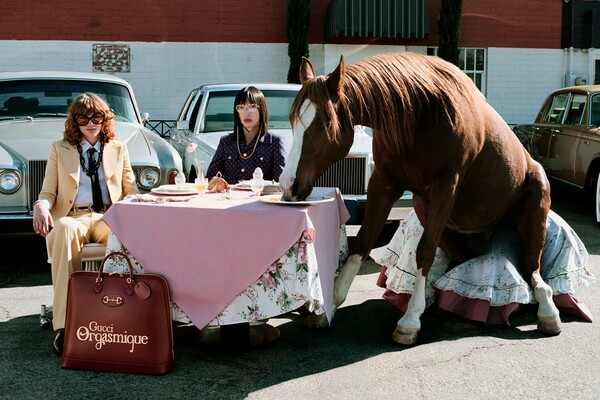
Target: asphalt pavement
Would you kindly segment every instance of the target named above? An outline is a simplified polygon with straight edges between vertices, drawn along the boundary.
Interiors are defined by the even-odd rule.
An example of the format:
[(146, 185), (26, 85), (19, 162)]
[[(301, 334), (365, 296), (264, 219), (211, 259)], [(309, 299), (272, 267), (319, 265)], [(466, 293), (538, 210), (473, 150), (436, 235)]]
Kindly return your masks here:
[[(175, 335), (175, 363), (172, 371), (163, 376), (153, 376), (68, 370), (60, 368), (60, 360), (51, 350), (52, 332), (39, 327), (40, 304), (51, 304), (52, 289), (50, 285), (49, 268), (44, 259), (43, 242), (35, 238), (1, 238), (4, 256), (0, 269), (0, 398), (15, 399), (43, 398), (164, 399), (172, 398), (231, 399), (495, 399), (597, 399), (600, 391), (600, 322), (588, 323), (562, 313), (563, 331), (559, 336), (547, 337), (536, 331), (536, 307), (526, 307), (511, 317), (511, 327), (480, 324), (465, 320), (435, 308), (428, 309), (422, 317), (422, 328), (417, 345), (410, 347), (395, 344), (390, 337), (402, 313), (380, 297), (384, 291), (375, 285), (380, 267), (371, 260), (364, 263), (351, 288), (347, 301), (338, 311), (331, 328), (316, 331), (304, 328), (299, 314), (293, 313), (268, 321), (282, 332), (277, 342), (260, 348), (235, 350), (203, 345), (191, 329), (177, 328)], [(553, 187), (553, 209), (570, 223), (586, 245), (590, 256), (590, 270), (600, 279), (600, 229), (590, 206), (577, 193)], [(577, 297), (587, 305), (596, 319), (600, 316), (600, 282), (577, 290)], [(18, 254), (17, 244), (29, 246), (26, 252)], [(382, 247), (372, 253), (375, 259)]]

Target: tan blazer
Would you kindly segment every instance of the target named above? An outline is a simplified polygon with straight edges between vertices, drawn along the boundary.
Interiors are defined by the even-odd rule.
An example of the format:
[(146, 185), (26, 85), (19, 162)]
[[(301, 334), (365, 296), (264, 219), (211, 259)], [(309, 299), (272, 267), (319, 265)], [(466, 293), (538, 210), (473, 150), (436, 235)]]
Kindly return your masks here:
[[(37, 199), (50, 201), (51, 206), (50, 211), (53, 219), (56, 220), (66, 215), (73, 206), (78, 188), (81, 170), (80, 165), (80, 156), (77, 148), (73, 146), (63, 139), (53, 143), (51, 147), (42, 188)], [(112, 141), (104, 145), (102, 165), (104, 170), (104, 175), (112, 204), (118, 201), (126, 196), (139, 193), (132, 168), (130, 162), (128, 150), (124, 143), (116, 140)]]

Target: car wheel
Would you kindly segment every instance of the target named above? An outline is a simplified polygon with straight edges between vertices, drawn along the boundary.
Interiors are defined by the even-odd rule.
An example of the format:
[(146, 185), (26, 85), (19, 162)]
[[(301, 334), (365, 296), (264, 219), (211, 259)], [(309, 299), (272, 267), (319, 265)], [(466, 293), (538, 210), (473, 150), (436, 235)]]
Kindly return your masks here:
[(594, 198), (595, 202), (596, 219), (599, 224), (600, 222), (600, 171), (596, 179), (596, 189)]

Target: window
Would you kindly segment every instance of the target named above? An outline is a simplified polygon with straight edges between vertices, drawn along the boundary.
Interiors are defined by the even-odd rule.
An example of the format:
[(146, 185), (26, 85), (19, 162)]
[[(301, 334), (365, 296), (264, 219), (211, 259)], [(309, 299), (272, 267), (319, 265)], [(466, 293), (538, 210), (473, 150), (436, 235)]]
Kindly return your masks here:
[(565, 120), (565, 124), (578, 125), (585, 125), (585, 121), (581, 122), (585, 113), (585, 108), (586, 104), (587, 96), (583, 94), (574, 94), (571, 103), (569, 107), (569, 111), (567, 115), (567, 119)]
[(475, 83), (482, 93), (485, 93), (485, 49), (474, 49), (464, 48), (460, 49), (459, 66)]
[(564, 115), (569, 97), (569, 93), (562, 93), (553, 97), (550, 106), (547, 110), (542, 122), (549, 123), (561, 123)]

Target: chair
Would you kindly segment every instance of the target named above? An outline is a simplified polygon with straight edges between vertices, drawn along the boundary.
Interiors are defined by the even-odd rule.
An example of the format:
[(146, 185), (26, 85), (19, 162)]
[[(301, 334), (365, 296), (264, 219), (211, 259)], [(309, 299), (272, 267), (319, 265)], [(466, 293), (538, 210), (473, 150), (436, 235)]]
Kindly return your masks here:
[(106, 245), (99, 243), (88, 243), (83, 246), (81, 255), (82, 257), (82, 269), (85, 271), (98, 271), (99, 267), (101, 263), (104, 258), (106, 251)]
[[(82, 270), (87, 271), (98, 271), (100, 265), (105, 255), (106, 249), (106, 245), (99, 243), (87, 243), (83, 245), (81, 254), (82, 260)], [(42, 303), (40, 314), (40, 326), (43, 328), (51, 328), (51, 321), (47, 316), (47, 312), (52, 311), (52, 306), (47, 306)], [(52, 262), (48, 256), (48, 263)]]

